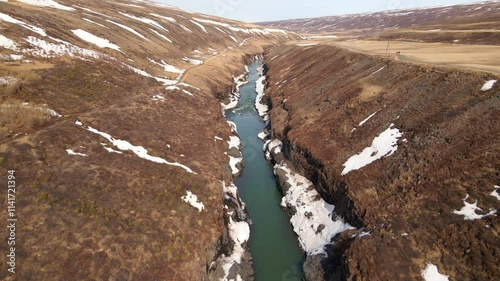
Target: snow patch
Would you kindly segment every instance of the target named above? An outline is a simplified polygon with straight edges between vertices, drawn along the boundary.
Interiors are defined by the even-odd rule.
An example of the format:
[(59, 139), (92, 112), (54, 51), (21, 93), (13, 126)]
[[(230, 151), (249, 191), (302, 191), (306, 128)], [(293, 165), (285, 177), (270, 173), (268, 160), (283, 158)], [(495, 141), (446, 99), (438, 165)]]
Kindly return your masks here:
[(204, 26), (199, 23), (192, 20), (189, 21), (194, 24), (200, 28), (200, 29), (206, 33), (208, 33), (208, 32)]
[(164, 78), (156, 77), (150, 74), (143, 70), (127, 65), (127, 67), (136, 73), (143, 76), (147, 77), (152, 78), (162, 83), (166, 86), (170, 85), (174, 85), (178, 83), (178, 81)]
[(300, 44), (296, 44), (296, 46), (304, 47), (309, 46), (314, 46), (319, 44), (317, 43), (298, 43)]
[(147, 40), (147, 38), (133, 29), (127, 26), (110, 20), (106, 20), (106, 21), (118, 26), (126, 30), (143, 39)]
[[(229, 218), (228, 228), (229, 236), (233, 243), (233, 247), (231, 255), (227, 256), (223, 254), (218, 260), (224, 272), (224, 277), (218, 280), (226, 281), (235, 280), (233, 279), (227, 279), (230, 271), (234, 264), (241, 264), (243, 256), (245, 252), (244, 244), (250, 239), (250, 225), (245, 221), (233, 221), (232, 214), (233, 216), (233, 211), (226, 211), (226, 214)], [(231, 199), (238, 205), (235, 211), (239, 213), (238, 218), (247, 216), (242, 212), (246, 207), (244, 203), (239, 199), (237, 187), (233, 183), (226, 185), (224, 181), (221, 181), (225, 199)], [(236, 280), (242, 280), (238, 274)], [(225, 205), (224, 209), (228, 209), (227, 205)]]
[(360, 239), (366, 236), (370, 236), (371, 234), (371, 232), (367, 231), (369, 232), (362, 231), (364, 232), (362, 232), (358, 235), (358, 239)]
[(298, 235), (300, 244), (303, 250), (309, 255), (316, 255), (321, 254), (326, 255), (325, 246), (331, 243), (331, 239), (339, 233), (353, 228), (341, 218), (333, 218), (332, 216), (335, 206), (329, 204), (324, 201), (308, 179), (291, 171), (286, 164), (276, 164), (274, 168), (274, 173), (276, 174), (281, 171), (286, 173), (287, 183), (290, 187), (287, 191), (281, 202), (282, 207), (294, 209), (297, 212), (292, 216), (290, 220), (294, 230)]
[(120, 47), (112, 43), (108, 40), (100, 37), (98, 37), (88, 32), (81, 29), (75, 29), (77, 30), (72, 30), (72, 31), (76, 36), (85, 41), (93, 44), (101, 48), (109, 48), (118, 51), (120, 51)]
[(169, 21), (174, 23), (177, 22), (174, 18), (170, 17), (163, 16), (153, 13), (151, 13), (149, 14), (159, 18)]
[(245, 39), (239, 44), (239, 46), (243, 46), (246, 42), (252, 38), (253, 37), (249, 37)]
[(188, 95), (193, 96), (195, 96), (192, 93), (184, 89), (178, 88), (180, 87), (173, 85), (175, 86), (170, 86), (166, 87), (166, 90), (178, 90)]
[(235, 84), (235, 88), (234, 89), (230, 95), (230, 100), (228, 104), (222, 104), (223, 110), (228, 110), (236, 107), (238, 104), (240, 97), (240, 87), (243, 85), (248, 83), (247, 76), (248, 70), (247, 72), (246, 68), (244, 73), (237, 77), (233, 77), (233, 80)]
[(120, 12), (119, 13), (127, 17), (150, 25), (168, 32), (168, 30), (166, 29), (160, 24), (154, 20), (148, 18), (142, 17), (137, 17), (126, 13)]
[(427, 263), (426, 268), (421, 271), (421, 275), (424, 279), (426, 281), (448, 281), (449, 279), (447, 275), (444, 275), (438, 272), (438, 270), (437, 266), (431, 263)]
[(180, 74), (182, 74), (186, 71), (169, 64), (162, 60), (160, 62), (156, 62), (155, 60), (148, 58), (149, 61), (157, 65), (162, 67), (164, 71)]
[(265, 150), (269, 151), (271, 153), (276, 154), (281, 153), (281, 151), (283, 144), (279, 139), (274, 139), (267, 142), (266, 142), (264, 151)]
[(229, 35), (230, 38), (237, 43), (238, 43), (237, 39), (233, 36)]
[(92, 20), (86, 18), (82, 18), (83, 20), (94, 24), (105, 28), (109, 28), (108, 27), (102, 24), (96, 22)]
[(107, 146), (105, 143), (101, 143), (101, 144), (105, 150), (111, 153), (124, 154), (120, 151), (118, 151), (108, 147)]
[(31, 48), (25, 49), (22, 52), (35, 56), (47, 58), (52, 58), (67, 55), (71, 57), (79, 56), (88, 57), (92, 58), (97, 59), (104, 57), (104, 55), (94, 51), (78, 47), (72, 44), (59, 39), (54, 38), (50, 38), (58, 43), (51, 43), (33, 36), (29, 36), (24, 40), (31, 45)]
[(82, 7), (76, 5), (72, 5), (75, 7), (91, 13), (102, 16), (106, 17), (110, 17), (110, 16), (94, 11), (88, 8)]
[(236, 175), (240, 173), (240, 169), (237, 166), (238, 164), (243, 162), (243, 158), (241, 157), (237, 157), (229, 156), (230, 161), (229, 162), (231, 169), (233, 175)]
[(16, 19), (6, 14), (2, 13), (0, 13), (0, 20), (15, 24), (20, 26), (24, 28), (34, 32), (42, 36), (47, 36), (44, 29), (31, 25)]
[(495, 186), (495, 191), (494, 189), (492, 193), (489, 194), (492, 196), (497, 198), (497, 200), (500, 200), (500, 194), (499, 192), (500, 186)]
[(308, 38), (313, 39), (326, 39), (333, 38), (331, 39), (339, 38), (335, 35), (319, 35), (317, 36), (308, 36)]
[[(51, 117), (59, 118), (63, 116), (61, 115), (54, 110), (46, 107), (47, 106), (33, 106), (26, 102), (25, 102), (18, 105), (13, 105), (8, 103), (6, 104), (2, 104), (1, 107), (6, 108), (22, 108), (39, 111)], [(5, 77), (0, 77), (0, 85), (4, 83), (8, 84), (16, 82), (19, 79), (12, 77), (9, 76)]]
[(230, 125), (232, 133), (233, 132), (237, 132), (237, 126), (234, 122), (230, 121), (228, 121), (226, 122)]
[[(235, 32), (240, 32), (248, 34), (266, 35), (272, 33), (280, 33), (287, 34), (287, 32), (283, 30), (277, 29), (264, 29), (252, 28), (250, 29), (246, 28), (238, 27), (225, 23), (212, 20), (203, 19), (199, 18), (193, 18), (193, 20), (198, 21), (196, 22), (202, 23), (214, 25), (223, 27)], [(217, 27), (214, 27), (218, 30), (224, 33), (226, 33), (219, 28)], [(192, 21), (191, 21), (191, 22), (196, 23)]]
[(190, 58), (186, 57), (184, 57), (183, 60), (184, 61), (191, 64), (195, 65), (199, 65), (203, 64), (203, 61)]
[(6, 37), (1, 34), (0, 35), (0, 46), (4, 48), (12, 50), (16, 50), (17, 49), (16, 45), (14, 41)]
[(116, 4), (126, 6), (138, 8), (144, 9), (145, 7), (133, 4), (120, 3), (116, 2), (114, 3)]
[(121, 150), (124, 151), (130, 150), (139, 157), (141, 158), (155, 163), (171, 165), (174, 166), (179, 167), (187, 171), (187, 172), (196, 174), (191, 169), (184, 165), (177, 163), (169, 162), (162, 158), (154, 156), (149, 155), (147, 149), (141, 146), (135, 146), (128, 142), (128, 141), (116, 139), (110, 135), (104, 132), (101, 132), (89, 126), (84, 125), (83, 123), (77, 120), (74, 124), (81, 126), (85, 129), (93, 133), (100, 135), (106, 139), (116, 147)]
[[(224, 271), (224, 278), (219, 280), (228, 281), (227, 277), (229, 274), (232, 267), (235, 263), (240, 264), (245, 251), (243, 244), (249, 240), (250, 234), (250, 227), (248, 223), (243, 221), (238, 222), (234, 222), (230, 216), (229, 219), (229, 235), (231, 239), (234, 243), (233, 252), (230, 256), (222, 258), (222, 267)], [(242, 280), (240, 276), (238, 280)]]
[(169, 38), (155, 30), (150, 28), (150, 30), (163, 39), (171, 43), (172, 43), (172, 39), (171, 41)]
[(475, 200), (475, 203), (471, 204), (466, 201), (469, 197), (468, 193), (464, 199), (463, 198), (464, 206), (461, 210), (454, 210), (453, 213), (458, 215), (462, 215), (464, 216), (464, 220), (471, 220), (482, 219), (485, 217), (496, 214), (497, 210), (490, 209), (490, 212), (486, 214), (482, 215), (477, 214), (476, 211), (482, 211), (482, 209), (477, 206), (478, 204), (478, 200)]
[(228, 141), (229, 149), (234, 148), (240, 149), (239, 148), (241, 145), (241, 141), (239, 137), (235, 136), (230, 136), (230, 140)]
[(74, 151), (70, 149), (66, 149), (66, 151), (69, 155), (80, 156), (84, 157), (88, 156), (88, 155), (80, 153), (74, 152)]
[(216, 21), (204, 19), (198, 18), (193, 18), (193, 20), (203, 23), (209, 24), (216, 25), (228, 28), (231, 27), (229, 24)]
[(198, 200), (198, 197), (190, 191), (186, 191), (186, 195), (182, 196), (181, 198), (184, 202), (188, 203), (192, 206), (196, 208), (200, 213), (204, 208), (204, 204)]
[(268, 105), (264, 104), (261, 103), (262, 99), (265, 94), (264, 90), (266, 77), (262, 75), (256, 82), (256, 91), (257, 95), (255, 103), (255, 106), (258, 112), (259, 116), (261, 116), (266, 122), (269, 118), (268, 113), (269, 109)]
[(69, 11), (74, 11), (75, 9), (71, 7), (66, 6), (58, 3), (52, 0), (17, 0), (18, 2), (22, 2), (26, 4), (43, 7), (48, 7), (62, 10)]
[(201, 89), (192, 85), (187, 83), (182, 82), (177, 84), (179, 86), (183, 86), (195, 89), (199, 91), (201, 91)]
[(0, 85), (8, 85), (16, 83), (18, 80), (17, 78), (10, 76), (3, 76), (5, 77), (0, 77)]
[(382, 67), (376, 71), (370, 74), (373, 75), (381, 71), (387, 67), (385, 66)]
[(193, 31), (181, 24), (178, 25), (184, 30), (190, 33), (193, 33)]
[(259, 133), (258, 136), (259, 139), (264, 140), (267, 138), (268, 138), (269, 134), (264, 131), (263, 131)]
[(369, 116), (358, 124), (358, 128), (359, 127), (363, 125), (378, 113), (380, 111), (378, 111), (374, 113)]
[(226, 34), (226, 32), (221, 29), (217, 27), (214, 27), (214, 28), (222, 33)]
[(496, 80), (490, 80), (486, 82), (481, 89), (481, 91), (487, 91), (493, 88), (494, 84), (498, 81)]
[(165, 99), (165, 97), (161, 94), (156, 94), (158, 95), (154, 95), (151, 99), (155, 101), (164, 101)]
[(398, 147), (397, 142), (399, 138), (403, 135), (397, 128), (393, 128), (394, 124), (391, 124), (388, 129), (383, 132), (373, 140), (371, 146), (366, 148), (360, 153), (351, 157), (343, 164), (344, 169), (340, 175), (345, 175), (351, 171), (360, 169), (369, 164), (375, 161), (384, 157), (388, 157), (397, 151)]

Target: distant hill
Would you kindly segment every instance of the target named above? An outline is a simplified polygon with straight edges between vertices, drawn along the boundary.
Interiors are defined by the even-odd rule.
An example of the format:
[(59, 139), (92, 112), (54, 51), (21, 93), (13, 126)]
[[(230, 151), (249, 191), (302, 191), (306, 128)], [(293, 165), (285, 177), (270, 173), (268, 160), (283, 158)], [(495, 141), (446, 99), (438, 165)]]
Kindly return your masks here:
[(376, 31), (400, 28), (420, 28), (424, 26), (440, 25), (447, 28), (462, 29), (493, 29), (498, 30), (500, 26), (500, 2), (496, 1), (488, 1), (488, 2), (440, 7), (385, 11), (381, 12), (321, 17), (315, 18), (297, 19), (269, 22), (262, 22), (261, 25), (278, 27), (302, 33), (334, 32), (354, 30), (369, 30)]

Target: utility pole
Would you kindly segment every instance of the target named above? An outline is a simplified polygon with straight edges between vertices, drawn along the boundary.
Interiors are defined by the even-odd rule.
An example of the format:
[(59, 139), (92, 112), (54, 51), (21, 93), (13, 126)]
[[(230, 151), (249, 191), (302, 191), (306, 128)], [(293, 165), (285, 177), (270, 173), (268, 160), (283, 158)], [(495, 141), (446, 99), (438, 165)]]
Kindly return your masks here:
[(386, 52), (387, 55), (388, 53), (390, 41), (390, 38), (388, 41)]

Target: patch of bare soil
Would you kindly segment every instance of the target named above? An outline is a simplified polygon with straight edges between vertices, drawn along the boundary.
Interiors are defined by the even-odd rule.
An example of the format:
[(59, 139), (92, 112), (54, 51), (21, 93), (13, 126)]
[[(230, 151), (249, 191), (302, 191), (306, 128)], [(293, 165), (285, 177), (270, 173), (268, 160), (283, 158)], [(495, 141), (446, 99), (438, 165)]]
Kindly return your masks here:
[[(464, 216), (453, 213), (464, 208), (464, 198), (469, 194), (468, 203), (476, 202), (482, 210), (476, 210), (476, 214), (481, 215), (498, 210), (499, 200), (491, 195), (500, 181), (499, 168), (500, 143), (497, 137), (500, 126), (500, 88), (497, 83), (490, 90), (480, 91), (486, 81), (500, 78), (495, 74), (428, 65), (421, 65), (353, 52), (338, 47), (321, 45), (302, 47), (296, 45), (269, 49), (265, 55), (268, 74), (267, 92), (272, 102), (271, 118), (273, 135), (284, 142), (283, 152), (290, 161), (313, 182), (324, 199), (336, 206), (335, 213), (344, 217), (348, 222), (370, 234), (361, 238), (345, 232), (334, 239), (329, 258), (321, 263), (328, 275), (318, 280), (421, 280), (421, 272), (428, 262), (437, 265), (439, 272), (449, 276), (450, 280), (497, 280), (500, 273), (498, 266), (499, 232), (497, 214), (474, 220), (465, 220)], [(392, 125), (403, 133), (395, 153), (342, 176), (343, 166), (348, 159), (371, 145), (374, 139)], [(362, 125), (359, 124), (373, 113), (377, 113)]]

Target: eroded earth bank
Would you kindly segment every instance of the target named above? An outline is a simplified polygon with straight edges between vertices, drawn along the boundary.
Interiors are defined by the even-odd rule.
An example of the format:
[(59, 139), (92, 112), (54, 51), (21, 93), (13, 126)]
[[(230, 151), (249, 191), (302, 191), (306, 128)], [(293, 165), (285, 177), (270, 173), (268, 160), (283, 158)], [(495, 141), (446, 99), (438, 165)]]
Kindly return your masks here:
[[(268, 150), (278, 167), (284, 165), (308, 178), (312, 183), (310, 189), (314, 188), (326, 202), (335, 206), (332, 218), (342, 220), (351, 226), (331, 239), (326, 248), (327, 255), (309, 253), (304, 268), (307, 280), (420, 280), (426, 275), (431, 276), (435, 270), (453, 280), (495, 280), (499, 277), (498, 201), (499, 166), (500, 88), (495, 82), (499, 77), (494, 74), (412, 64), (348, 51), (337, 47), (308, 44), (299, 44), (266, 49), (265, 57), (267, 72), (263, 102), (270, 106), (271, 138), (275, 141)], [(290, 179), (296, 176), (293, 172), (277, 169), (278, 180), (282, 183), (283, 193), (289, 195)], [(330, 231), (328, 225), (315, 226), (316, 235)], [(291, 208), (291, 214), (297, 213), (298, 208)]]

